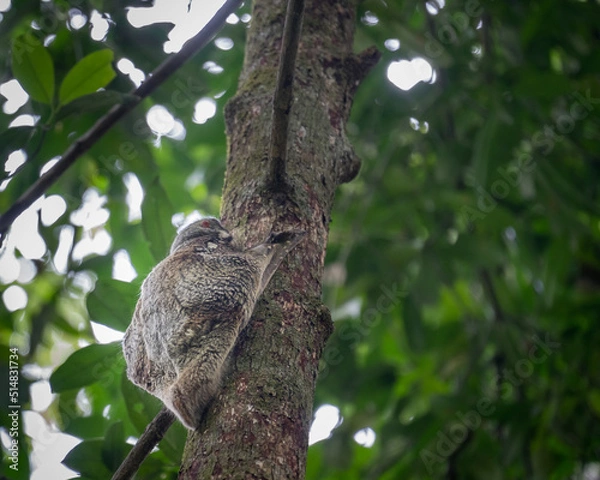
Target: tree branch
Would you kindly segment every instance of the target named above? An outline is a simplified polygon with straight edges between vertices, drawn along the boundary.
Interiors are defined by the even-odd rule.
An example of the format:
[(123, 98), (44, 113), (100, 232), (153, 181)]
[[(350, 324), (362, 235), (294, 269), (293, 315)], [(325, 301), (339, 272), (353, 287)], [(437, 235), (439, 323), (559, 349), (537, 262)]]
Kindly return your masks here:
[(482, 286), (485, 294), (491, 302), (494, 313), (495, 319), (499, 324), (505, 322), (505, 315), (500, 303), (490, 274), (488, 270), (482, 269), (480, 273), (480, 277), (482, 282)]
[(134, 109), (143, 99), (149, 95), (182, 65), (208, 43), (220, 29), (228, 16), (236, 10), (242, 0), (227, 0), (214, 16), (200, 32), (186, 43), (180, 51), (166, 60), (156, 68), (145, 82), (132, 92), (133, 98), (129, 101), (115, 106), (104, 116), (97, 121), (92, 128), (85, 133), (69, 147), (59, 161), (20, 196), (15, 202), (0, 218), (0, 241), (4, 238), (5, 234), (16, 218), (35, 202), (50, 186), (54, 184), (67, 169), (74, 164), (76, 159), (91, 148), (111, 127), (125, 115)]
[(134, 446), (113, 476), (111, 480), (127, 480), (131, 478), (139, 468), (141, 464), (158, 442), (162, 439), (169, 427), (173, 424), (175, 417), (173, 413), (164, 406), (148, 425)]
[(286, 176), (286, 165), (289, 119), (293, 98), (293, 84), (296, 59), (301, 29), (304, 6), (304, 0), (289, 0), (288, 2), (281, 47), (279, 66), (276, 86), (274, 95), (271, 127), (269, 175), (267, 181), (268, 188), (273, 191), (280, 192), (285, 191), (289, 185)]
[[(506, 317), (499, 300), (491, 275), (487, 269), (482, 269), (480, 275), (485, 296), (490, 300), (494, 314), (494, 321), (497, 325), (506, 324)], [(503, 382), (505, 381), (505, 376), (506, 354), (499, 346), (498, 349), (492, 360), (497, 373), (496, 384), (496, 393), (497, 401), (500, 401), (500, 394)], [(501, 439), (502, 433), (501, 423), (498, 423), (496, 430), (497, 439)]]
[(457, 447), (449, 457), (447, 462), (448, 464), (448, 469), (446, 473), (446, 480), (457, 480), (459, 477), (458, 467), (457, 462), (460, 455), (466, 448), (472, 440), (474, 436), (473, 430), (469, 429), (466, 437), (462, 443)]

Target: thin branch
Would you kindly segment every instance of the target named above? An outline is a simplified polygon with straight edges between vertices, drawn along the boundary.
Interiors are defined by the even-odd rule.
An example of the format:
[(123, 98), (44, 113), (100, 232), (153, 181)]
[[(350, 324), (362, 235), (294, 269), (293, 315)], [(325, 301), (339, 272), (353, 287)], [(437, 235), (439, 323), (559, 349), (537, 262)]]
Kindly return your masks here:
[(273, 191), (284, 191), (288, 184), (286, 177), (287, 143), (288, 138), (289, 120), (293, 97), (293, 85), (295, 64), (303, 18), (304, 0), (289, 0), (288, 2), (281, 47), (277, 82), (274, 94), (270, 146), (270, 161), (269, 176), (267, 180), (268, 187)]
[(457, 462), (460, 455), (466, 448), (472, 440), (474, 436), (473, 431), (469, 429), (467, 436), (463, 442), (459, 445), (449, 457), (447, 462), (448, 466), (448, 469), (446, 473), (446, 480), (456, 480), (459, 478), (458, 467)]
[[(446, 127), (444, 130), (440, 129), (444, 141), (453, 141), (455, 138), (455, 121), (451, 111), (449, 108), (444, 112), (445, 116), (443, 123)], [(427, 25), (431, 38), (435, 39), (439, 37), (438, 32), (440, 31), (432, 14), (426, 13), (425, 17), (426, 19)], [(438, 78), (437, 82), (441, 91), (444, 91), (448, 89), (447, 69), (441, 67), (437, 70)], [(428, 0), (424, 0), (424, 6), (426, 7)], [(435, 2), (438, 7), (439, 7), (439, 3)]]
[(482, 286), (485, 294), (491, 302), (494, 313), (495, 320), (499, 323), (505, 322), (506, 317), (502, 308), (499, 301), (491, 276), (488, 270), (482, 269), (480, 273), (480, 277), (482, 282)]
[(141, 464), (155, 446), (162, 438), (175, 419), (174, 414), (164, 406), (149, 424), (134, 446), (113, 476), (111, 480), (127, 480), (132, 478), (139, 468)]
[[(498, 325), (506, 323), (506, 317), (499, 300), (491, 275), (487, 269), (482, 269), (480, 273), (484, 293), (491, 303), (494, 314), (494, 322)], [(496, 370), (496, 400), (500, 402), (500, 394), (502, 385), (505, 381), (506, 371), (505, 373), (506, 359), (506, 353), (499, 347), (493, 358), (493, 363)], [(499, 422), (496, 427), (496, 438), (500, 441), (503, 435), (502, 428), (502, 424)]]
[(183, 64), (207, 44), (220, 29), (229, 15), (237, 9), (242, 0), (227, 0), (215, 15), (199, 33), (187, 42), (179, 52), (169, 58), (156, 68), (145, 82), (132, 92), (133, 97), (130, 101), (114, 106), (106, 115), (98, 120), (91, 129), (84, 134), (69, 147), (59, 161), (18, 198), (15, 202), (0, 218), (0, 239), (2, 239), (14, 220), (29, 207), (54, 184), (67, 169), (74, 163), (77, 158), (87, 151), (120, 119), (132, 110), (146, 97), (150, 94)]

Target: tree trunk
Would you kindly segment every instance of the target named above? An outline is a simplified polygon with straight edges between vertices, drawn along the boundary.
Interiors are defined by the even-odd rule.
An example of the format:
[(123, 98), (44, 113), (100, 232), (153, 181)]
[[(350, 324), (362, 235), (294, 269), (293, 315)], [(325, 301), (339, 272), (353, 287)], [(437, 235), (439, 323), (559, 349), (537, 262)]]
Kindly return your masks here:
[(244, 65), (236, 95), (227, 106), (225, 114), (229, 145), (222, 209), (223, 223), (248, 245), (259, 243), (272, 231), (304, 230), (308, 235), (289, 256), (271, 282), (232, 354), (230, 373), (220, 393), (210, 407), (201, 428), (188, 436), (179, 478), (189, 479), (304, 479), (313, 396), (321, 353), (332, 328), (331, 316), (321, 301), (321, 284), (330, 216), (335, 190), (340, 183), (351, 180), (360, 168), (344, 131), (355, 89), (379, 56), (374, 49), (357, 56), (352, 54), (356, 1), (307, 0), (297, 61), (288, 145), (287, 174), (292, 188), (286, 193), (272, 193), (266, 183), (272, 104), (286, 4), (284, 0), (254, 0), (251, 27), (248, 33)]

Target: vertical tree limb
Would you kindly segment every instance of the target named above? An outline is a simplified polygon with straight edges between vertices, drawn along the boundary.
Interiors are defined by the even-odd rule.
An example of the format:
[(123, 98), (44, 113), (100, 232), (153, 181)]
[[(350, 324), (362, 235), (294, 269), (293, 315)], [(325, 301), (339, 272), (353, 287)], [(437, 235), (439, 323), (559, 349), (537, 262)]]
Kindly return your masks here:
[(304, 7), (304, 0), (289, 0), (288, 2), (281, 46), (279, 66), (273, 104), (270, 145), (270, 168), (267, 183), (269, 189), (274, 192), (280, 192), (288, 189), (289, 183), (286, 177), (286, 162), (288, 143), (288, 134), (291, 108), (293, 101), (293, 91), (294, 73), (302, 23)]

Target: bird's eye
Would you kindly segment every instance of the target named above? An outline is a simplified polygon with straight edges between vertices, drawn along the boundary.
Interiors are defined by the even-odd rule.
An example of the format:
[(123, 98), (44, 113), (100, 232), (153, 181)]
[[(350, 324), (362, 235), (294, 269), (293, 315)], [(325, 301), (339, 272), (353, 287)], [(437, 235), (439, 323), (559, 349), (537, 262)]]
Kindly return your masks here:
[(200, 224), (203, 228), (210, 228), (210, 221), (208, 220), (202, 220)]

